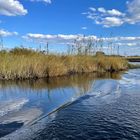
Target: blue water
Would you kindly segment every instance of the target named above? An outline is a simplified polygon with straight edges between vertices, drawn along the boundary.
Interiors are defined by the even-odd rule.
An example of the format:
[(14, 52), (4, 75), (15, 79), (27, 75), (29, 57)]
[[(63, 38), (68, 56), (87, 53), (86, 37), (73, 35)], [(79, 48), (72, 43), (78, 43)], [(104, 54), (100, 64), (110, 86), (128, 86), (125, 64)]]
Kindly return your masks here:
[(11, 134), (10, 132), (2, 134), (1, 129), (1, 139), (20, 140), (117, 140), (140, 140), (140, 70), (136, 69), (119, 74), (96, 74), (76, 75), (68, 78), (64, 78), (53, 79), (49, 81), (31, 81), (17, 82), (1, 83), (0, 98), (0, 106), (7, 105), (8, 109), (5, 107), (1, 112), (0, 122), (5, 125), (4, 130), (7, 130), (6, 124), (10, 126), (9, 124), (13, 122), (17, 127), (11, 129)]

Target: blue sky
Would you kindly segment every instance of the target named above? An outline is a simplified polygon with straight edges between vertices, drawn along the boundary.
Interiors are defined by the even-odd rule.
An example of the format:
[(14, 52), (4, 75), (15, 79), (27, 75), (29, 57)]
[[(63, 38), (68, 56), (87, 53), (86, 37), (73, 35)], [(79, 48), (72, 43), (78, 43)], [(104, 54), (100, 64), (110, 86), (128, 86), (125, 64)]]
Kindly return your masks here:
[[(131, 54), (135, 55), (140, 53), (139, 49), (140, 41), (140, 0), (116, 0), (98, 0), (6, 0), (0, 0), (0, 34), (3, 38), (5, 47), (10, 48), (22, 44), (31, 47), (37, 47), (40, 40), (49, 40), (53, 50), (59, 51), (63, 48), (64, 49), (67, 47), (63, 44), (70, 41), (77, 35), (81, 34), (80, 35), (84, 34), (88, 36), (95, 36), (98, 38), (100, 37), (108, 39), (110, 38), (114, 38), (118, 41), (116, 43), (120, 45), (122, 54)], [(56, 35), (59, 35), (61, 41), (53, 41), (56, 39)], [(120, 42), (117, 40), (121, 38)]]

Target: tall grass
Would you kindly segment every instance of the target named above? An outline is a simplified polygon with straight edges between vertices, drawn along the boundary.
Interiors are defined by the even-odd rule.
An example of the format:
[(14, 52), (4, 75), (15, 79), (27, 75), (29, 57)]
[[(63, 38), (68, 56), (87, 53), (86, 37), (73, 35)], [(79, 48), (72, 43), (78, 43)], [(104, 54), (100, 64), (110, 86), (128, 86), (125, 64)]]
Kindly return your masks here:
[(15, 49), (8, 52), (0, 52), (0, 79), (26, 79), (33, 78), (52, 77), (66, 75), (76, 73), (96, 72), (100, 71), (104, 72), (105, 71), (116, 71), (123, 70), (127, 69), (128, 65), (127, 61), (125, 59), (118, 57), (112, 57), (101, 55), (102, 56), (97, 56), (77, 55), (69, 55), (65, 56), (57, 55), (47, 55), (29, 50), (25, 49)]

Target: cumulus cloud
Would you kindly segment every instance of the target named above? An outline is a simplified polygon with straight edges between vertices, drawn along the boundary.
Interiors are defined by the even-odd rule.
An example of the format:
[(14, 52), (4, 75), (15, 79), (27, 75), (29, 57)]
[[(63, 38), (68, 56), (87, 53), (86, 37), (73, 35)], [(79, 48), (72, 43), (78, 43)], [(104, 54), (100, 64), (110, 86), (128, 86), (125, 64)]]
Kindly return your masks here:
[(67, 34), (69, 35), (61, 34), (52, 35), (48, 34), (35, 34), (29, 33), (22, 37), (24, 38), (24, 39), (32, 41), (35, 41), (39, 43), (47, 43), (45, 42), (60, 44), (73, 44), (75, 39), (79, 41), (82, 41), (84, 39), (85, 41), (89, 41), (89, 40), (94, 42), (98, 42), (99, 41), (100, 43), (101, 39), (106, 47), (107, 45), (107, 44), (111, 42), (115, 45), (123, 46), (127, 46), (131, 47), (134, 46), (138, 46), (140, 45), (139, 41), (140, 43), (140, 38), (139, 36), (135, 37), (131, 36), (123, 37), (124, 36), (112, 37), (98, 37), (94, 35), (85, 36), (81, 34), (78, 35), (74, 34)]
[(87, 27), (85, 26), (80, 29), (84, 30), (87, 30)]
[(106, 18), (102, 18), (102, 19), (98, 21), (97, 19), (96, 24), (101, 24), (105, 27), (110, 27), (119, 26), (123, 24), (124, 23), (120, 18), (114, 17), (104, 17)]
[(137, 37), (130, 37), (132, 36), (128, 37), (119, 36), (117, 37), (102, 37), (103, 42), (104, 41), (108, 41), (119, 42), (126, 42), (124, 43), (128, 42), (126, 43), (131, 42), (129, 43), (135, 42), (135, 43), (140, 41), (140, 37), (139, 36)]
[(91, 7), (89, 8), (90, 10), (95, 12), (97, 10), (95, 8)]
[(98, 8), (98, 11), (105, 14), (109, 16), (124, 16), (125, 14), (115, 9), (109, 10), (107, 10), (103, 8)]
[(104, 9), (106, 8), (100, 7), (97, 9), (96, 9), (92, 7), (90, 7), (88, 12), (86, 13), (82, 13), (87, 15), (87, 18), (94, 20), (96, 24), (99, 24), (104, 26), (105, 27), (110, 27), (119, 26), (123, 24), (125, 22), (121, 19), (125, 16), (125, 13), (123, 13), (115, 9), (108, 10)]
[(127, 43), (119, 43), (121, 42), (115, 44), (121, 46), (126, 46), (130, 47), (139, 46), (140, 44), (140, 43), (131, 42)]
[(132, 41), (140, 41), (140, 37), (119, 37), (119, 40)]
[[(125, 14), (115, 9), (107, 10), (105, 8), (101, 7), (97, 9), (97, 11), (104, 14), (104, 15), (117, 16), (124, 16)], [(90, 9), (91, 9), (91, 8), (90, 7)]]
[(73, 40), (78, 38), (82, 40), (84, 38), (88, 39), (87, 40), (92, 38), (93, 40), (97, 40), (102, 39), (104, 41), (140, 41), (140, 37), (139, 36), (135, 37), (128, 36), (128, 37), (119, 36), (117, 37), (98, 37), (94, 35), (85, 36), (81, 34), (73, 34), (75, 35), (71, 34), (66, 34), (68, 35), (64, 34), (59, 34), (55, 35), (47, 34), (37, 34), (29, 33), (24, 36), (23, 37), (23, 38), (28, 39), (41, 39), (52, 40), (56, 39), (57, 40), (68, 40), (66, 41), (71, 40)]
[(49, 35), (39, 34), (35, 34), (29, 33), (25, 36), (23, 36), (24, 38), (31, 39), (54, 39), (58, 36), (54, 35)]
[(107, 10), (103, 7), (100, 7), (96, 9), (97, 8), (91, 7), (90, 7), (88, 12), (82, 13), (87, 15), (87, 19), (88, 18), (94, 21), (95, 21), (96, 25), (97, 24), (103, 25), (103, 27), (108, 27), (106, 28), (111, 27), (120, 26), (126, 23), (129, 24), (133, 24), (140, 23), (140, 0), (131, 0), (133, 1), (128, 1), (126, 5), (127, 9), (125, 12), (122, 12), (116, 9), (113, 9)]
[(0, 15), (12, 16), (25, 15), (28, 13), (28, 12), (18, 0), (0, 0)]
[(26, 35), (21, 38), (23, 38), (27, 40), (34, 41), (42, 43), (48, 42), (52, 43), (56, 43), (60, 44), (64, 43), (65, 44), (70, 43), (74, 41), (76, 39), (80, 41), (84, 38), (85, 40), (92, 39), (94, 40), (98, 38), (97, 37), (93, 35), (89, 36), (84, 37), (86, 36), (82, 35), (82, 34), (77, 35), (79, 34), (75, 35), (71, 34), (67, 35), (63, 34), (52, 35), (48, 34), (35, 34), (30, 33), (26, 34)]
[(127, 2), (127, 4), (128, 10), (127, 10), (129, 15), (128, 16), (126, 20), (128, 22), (132, 24), (134, 24), (140, 22), (140, 0), (134, 0), (131, 2)]
[(1, 29), (0, 30), (0, 35), (1, 37), (5, 37), (17, 35), (19, 34), (16, 32), (11, 32)]
[(23, 38), (28, 39), (33, 39), (34, 40), (35, 39), (40, 40), (44, 40), (48, 41), (53, 40), (58, 40), (56, 41), (60, 40), (64, 40), (62, 41), (67, 40), (68, 41), (69, 40), (73, 40), (79, 37), (81, 35), (68, 35), (60, 34), (56, 35), (44, 34), (36, 34), (28, 33), (27, 35), (23, 36)]
[(98, 11), (102, 13), (106, 13), (106, 12), (105, 8), (101, 7), (97, 9), (99, 10)]
[(29, 1), (36, 2), (44, 2), (50, 4), (51, 2), (51, 0), (31, 0)]
[(60, 34), (56, 35), (44, 34), (35, 34), (29, 33), (25, 36), (24, 37), (24, 38), (31, 39), (44, 39), (48, 40), (53, 39), (60, 39), (69, 40), (74, 39), (79, 35), (68, 35)]
[[(24, 8), (24, 7), (20, 1), (21, 0), (0, 0), (0, 15), (11, 16), (17, 16), (26, 15), (28, 13), (27, 9)], [(28, 1), (35, 2), (44, 2), (50, 4), (51, 2), (51, 0), (30, 0)]]

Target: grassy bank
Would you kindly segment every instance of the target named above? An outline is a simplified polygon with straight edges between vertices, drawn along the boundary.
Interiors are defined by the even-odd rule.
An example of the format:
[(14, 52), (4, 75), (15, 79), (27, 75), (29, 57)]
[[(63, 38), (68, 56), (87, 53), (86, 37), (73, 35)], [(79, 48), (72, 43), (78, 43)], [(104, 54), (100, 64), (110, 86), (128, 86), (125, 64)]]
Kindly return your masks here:
[(70, 56), (51, 55), (47, 55), (24, 49), (15, 49), (9, 52), (0, 52), (0, 79), (26, 79), (33, 78), (52, 77), (66, 75), (77, 73), (97, 72), (112, 71), (118, 71), (127, 69), (128, 65), (127, 61), (124, 59), (120, 57), (112, 57), (100, 55), (98, 56), (75, 55), (77, 56), (69, 55)]

